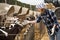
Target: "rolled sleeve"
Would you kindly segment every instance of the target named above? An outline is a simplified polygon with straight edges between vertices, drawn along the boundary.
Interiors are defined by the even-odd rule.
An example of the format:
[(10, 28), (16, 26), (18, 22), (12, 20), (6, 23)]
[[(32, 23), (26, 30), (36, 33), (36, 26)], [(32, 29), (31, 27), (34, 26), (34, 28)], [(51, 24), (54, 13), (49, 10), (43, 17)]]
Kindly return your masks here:
[(57, 19), (56, 15), (52, 12), (52, 17), (54, 21), (54, 24), (59, 25)]

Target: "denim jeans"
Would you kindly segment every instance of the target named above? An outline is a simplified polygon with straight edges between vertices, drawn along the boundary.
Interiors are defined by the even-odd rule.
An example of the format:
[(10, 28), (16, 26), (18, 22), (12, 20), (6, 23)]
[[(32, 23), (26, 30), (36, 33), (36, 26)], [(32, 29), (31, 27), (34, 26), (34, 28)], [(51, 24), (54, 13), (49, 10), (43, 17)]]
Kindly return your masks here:
[(60, 40), (60, 28), (58, 32), (54, 32), (56, 33), (54, 35), (50, 35), (48, 31), (49, 39), (52, 40)]

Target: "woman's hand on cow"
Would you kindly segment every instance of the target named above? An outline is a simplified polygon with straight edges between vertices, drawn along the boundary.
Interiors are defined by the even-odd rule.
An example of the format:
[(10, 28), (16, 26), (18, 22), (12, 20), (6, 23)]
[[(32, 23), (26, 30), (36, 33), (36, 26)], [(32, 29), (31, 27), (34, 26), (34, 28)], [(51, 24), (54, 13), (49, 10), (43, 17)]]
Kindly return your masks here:
[(21, 23), (24, 25), (29, 24), (29, 21), (27, 20), (25, 20)]
[(31, 21), (27, 20), (25, 20), (21, 23), (24, 25), (31, 23), (32, 24), (36, 23), (36, 20)]

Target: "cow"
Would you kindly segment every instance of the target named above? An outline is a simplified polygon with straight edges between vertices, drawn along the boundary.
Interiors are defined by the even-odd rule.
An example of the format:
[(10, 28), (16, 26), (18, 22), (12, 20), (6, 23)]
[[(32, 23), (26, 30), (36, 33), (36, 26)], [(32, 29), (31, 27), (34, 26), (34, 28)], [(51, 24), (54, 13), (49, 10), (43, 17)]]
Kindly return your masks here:
[[(11, 25), (11, 27), (1, 27), (2, 30), (4, 30), (5, 32), (8, 33), (8, 36), (5, 36), (5, 34), (3, 32), (0, 31), (0, 40), (14, 40), (15, 39), (15, 37), (17, 34), (20, 33), (23, 28), (24, 28), (23, 25), (26, 25), (26, 23), (25, 23), (26, 21), (21, 24), (15, 23), (14, 25)], [(22, 25), (22, 24), (24, 24)]]
[[(10, 25), (9, 27), (1, 27), (2, 30), (6, 32), (4, 33), (0, 31), (0, 40), (14, 40), (17, 34), (21, 32), (24, 27), (25, 29), (24, 25), (28, 24), (27, 21), (33, 19), (34, 21), (34, 17), (33, 16), (29, 16), (31, 17), (27, 17), (20, 25), (19, 21), (15, 21), (15, 23)], [(25, 35), (27, 33), (26, 31)], [(27, 30), (29, 30), (28, 28)], [(6, 34), (5, 35), (5, 33), (6, 33)]]

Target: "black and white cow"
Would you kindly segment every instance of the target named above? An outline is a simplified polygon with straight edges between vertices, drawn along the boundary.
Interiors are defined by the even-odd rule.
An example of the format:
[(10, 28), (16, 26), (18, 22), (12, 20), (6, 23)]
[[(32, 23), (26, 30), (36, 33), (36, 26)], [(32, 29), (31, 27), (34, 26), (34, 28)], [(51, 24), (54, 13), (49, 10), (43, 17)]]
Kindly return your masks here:
[[(25, 27), (23, 25), (29, 24), (27, 23), (27, 20), (30, 20), (29, 18), (34, 19), (34, 17), (32, 18), (32, 16), (28, 18), (27, 18), (27, 20), (24, 20), (24, 22), (21, 23), (20, 25), (18, 21), (16, 21), (16, 23), (10, 25), (10, 27), (1, 27), (1, 29), (2, 31), (0, 31), (0, 40), (14, 40), (17, 33), (18, 34), (19, 32), (21, 32), (22, 29)], [(2, 31), (4, 31), (2, 32)]]
[[(17, 33), (18, 35), (19, 31), (20, 33), (21, 31), (24, 27), (23, 25), (29, 24), (26, 22), (26, 20), (20, 24), (19, 23), (19, 22), (14, 23), (16, 24), (11, 24), (11, 27), (1, 27), (0, 29), (4, 31), (2, 32), (1, 30), (0, 33), (0, 40), (14, 40)], [(6, 33), (6, 34), (5, 35), (5, 33)], [(6, 35), (7, 35), (7, 36), (6, 37)]]

